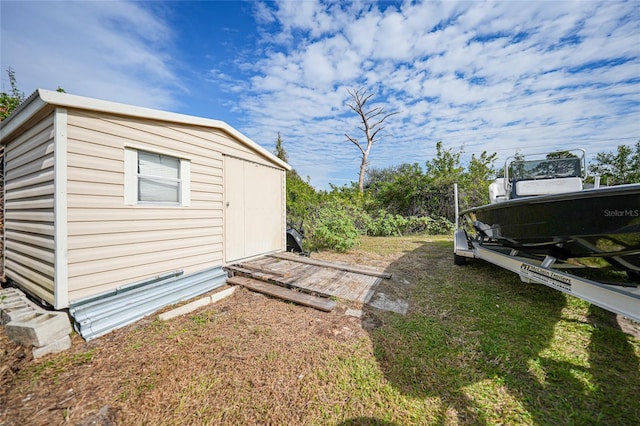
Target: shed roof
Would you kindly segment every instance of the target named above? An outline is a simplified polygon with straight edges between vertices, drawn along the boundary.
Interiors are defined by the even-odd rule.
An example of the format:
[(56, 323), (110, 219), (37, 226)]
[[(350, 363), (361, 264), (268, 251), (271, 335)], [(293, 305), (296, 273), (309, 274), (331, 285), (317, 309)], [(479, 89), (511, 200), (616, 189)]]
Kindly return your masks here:
[(291, 170), (289, 165), (223, 121), (181, 114), (148, 108), (97, 99), (42, 89), (38, 89), (28, 98), (8, 117), (0, 123), (0, 144), (5, 145), (10, 139), (11, 135), (20, 130), (32, 118), (48, 108), (55, 107), (73, 108), (108, 113), (125, 116), (191, 125), (222, 130), (246, 146), (283, 168)]

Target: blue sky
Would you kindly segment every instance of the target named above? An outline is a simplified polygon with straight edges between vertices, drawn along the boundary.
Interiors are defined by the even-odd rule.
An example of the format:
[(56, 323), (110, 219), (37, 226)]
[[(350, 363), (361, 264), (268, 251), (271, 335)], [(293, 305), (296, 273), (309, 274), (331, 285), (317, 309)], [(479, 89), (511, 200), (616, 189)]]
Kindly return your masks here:
[(423, 2), (223, 1), (193, 2), (42, 2), (0, 2), (2, 90), (8, 90), (7, 67), (15, 69), (19, 86), (27, 95), (37, 88), (56, 89), (59, 85), (69, 93), (223, 120), (272, 152), (279, 131), (292, 166), (318, 189), (357, 181), (359, 150), (345, 138), (345, 133), (361, 139), (358, 119), (346, 105), (350, 99), (346, 89), (368, 88), (375, 93), (372, 104), (400, 114), (390, 117), (370, 157), (370, 168), (417, 162), (421, 164), (435, 156), (435, 143), (441, 140), (446, 148), (462, 149), (464, 161), (483, 151), (496, 152), (501, 160), (519, 150), (523, 154), (581, 147), (591, 154), (615, 150), (619, 144), (634, 145), (640, 138), (640, 5), (639, 1)]

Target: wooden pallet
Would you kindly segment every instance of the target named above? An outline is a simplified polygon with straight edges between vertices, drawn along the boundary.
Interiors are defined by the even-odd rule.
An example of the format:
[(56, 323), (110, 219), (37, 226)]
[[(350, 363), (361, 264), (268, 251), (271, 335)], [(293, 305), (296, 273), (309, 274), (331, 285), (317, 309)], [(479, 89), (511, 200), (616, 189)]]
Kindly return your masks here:
[(387, 279), (391, 279), (392, 274), (369, 268), (357, 267), (332, 262), (328, 262), (290, 254), (288, 253), (276, 253), (267, 255), (270, 257), (318, 266), (340, 270), (365, 275)]
[(310, 295), (289, 289), (281, 286), (250, 278), (239, 276), (235, 276), (227, 279), (228, 284), (243, 286), (251, 290), (296, 303), (305, 306), (313, 307), (322, 311), (329, 312), (335, 308), (337, 303), (329, 299)]
[(264, 274), (276, 276), (282, 278), (288, 278), (291, 274), (288, 272), (281, 272), (266, 268), (250, 264), (245, 263), (241, 263), (237, 265), (232, 265), (245, 270), (253, 271)]
[(377, 269), (311, 259), (287, 253), (278, 253), (264, 256), (240, 263), (225, 266), (224, 269), (231, 273), (259, 280), (316, 296), (327, 298), (332, 297), (352, 301), (367, 303), (372, 296), (379, 282), (384, 278), (390, 278), (391, 274)]

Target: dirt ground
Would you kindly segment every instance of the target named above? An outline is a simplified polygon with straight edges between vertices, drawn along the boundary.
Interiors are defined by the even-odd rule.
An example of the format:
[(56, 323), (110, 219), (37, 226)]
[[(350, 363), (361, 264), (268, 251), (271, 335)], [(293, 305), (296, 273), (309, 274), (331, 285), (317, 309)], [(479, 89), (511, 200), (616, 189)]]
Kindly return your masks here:
[[(229, 406), (228, 397), (250, 393), (257, 411), (244, 410), (241, 416), (233, 409), (230, 418), (224, 418), (225, 407), (219, 407), (223, 415), (217, 422), (231, 424), (270, 424), (268, 412), (279, 413), (278, 418), (287, 418), (296, 423), (301, 407), (280, 397), (273, 399), (273, 391), (264, 387), (290, 388), (296, 396), (305, 391), (300, 386), (316, 359), (328, 356), (336, 347), (335, 342), (352, 342), (367, 337), (367, 329), (381, 326), (381, 321), (369, 312), (360, 318), (344, 314), (347, 309), (360, 310), (362, 306), (354, 302), (341, 301), (336, 309), (329, 313), (288, 303), (239, 288), (231, 297), (187, 315), (163, 323), (153, 315), (129, 326), (88, 342), (73, 332), (72, 348), (60, 355), (51, 355), (34, 360), (29, 349), (10, 342), (4, 332), (0, 333), (0, 424), (8, 426), (66, 424), (86, 425), (155, 424), (160, 418), (171, 424), (181, 424), (175, 413), (157, 413), (164, 400), (175, 398), (184, 384), (198, 374), (196, 366), (206, 365), (208, 370), (219, 373), (216, 379), (226, 381), (228, 394), (213, 395), (208, 399)], [(349, 254), (314, 253), (313, 258), (375, 267), (383, 270), (405, 253), (382, 255), (355, 250)], [(410, 278), (399, 271), (390, 280), (382, 280), (377, 289), (391, 298), (401, 299), (410, 285)], [(186, 411), (199, 409), (189, 406), (189, 401), (180, 401), (179, 406)], [(324, 395), (331, 403), (332, 395)], [(216, 327), (206, 327), (214, 322)], [(159, 366), (167, 371), (158, 371)]]
[[(346, 315), (347, 309), (360, 310), (363, 306), (342, 300), (334, 311), (327, 313), (285, 302), (239, 288), (232, 296), (187, 315), (162, 323), (155, 315), (87, 343), (74, 332), (72, 348), (62, 354), (34, 360), (29, 349), (19, 346), (8, 340), (4, 332), (0, 332), (0, 425), (51, 425), (182, 424), (186, 414), (217, 412), (220, 417), (203, 420), (202, 424), (281, 424), (283, 418), (292, 424), (309, 424), (304, 412), (314, 407), (344, 404), (344, 396), (325, 391), (321, 383), (306, 381), (312, 376), (317, 365), (326, 365), (329, 358), (347, 355), (351, 344), (371, 345), (367, 332), (383, 324), (383, 319), (366, 309), (363, 318)], [(392, 280), (382, 280), (377, 289), (390, 300), (404, 299), (418, 276), (428, 274), (426, 268), (436, 266), (433, 262), (451, 262), (450, 257), (424, 264), (402, 251), (379, 254), (356, 250), (348, 254), (314, 253), (313, 258), (379, 268), (393, 273)], [(640, 336), (640, 332), (634, 324), (623, 322), (626, 331)]]
[[(231, 388), (236, 380), (244, 380), (249, 373), (251, 387), (271, 386), (270, 374), (284, 378), (279, 386), (294, 386), (296, 377), (304, 375), (306, 366), (301, 362), (292, 366), (290, 360), (286, 368), (295, 370), (296, 375), (281, 371), (264, 359), (274, 345), (277, 349), (288, 348), (292, 359), (299, 347), (298, 359), (307, 359), (305, 345), (321, 342), (325, 338), (336, 340), (352, 339), (365, 336), (360, 319), (344, 315), (344, 306), (328, 314), (309, 308), (300, 307), (251, 292), (245, 289), (238, 289), (230, 298), (192, 314), (162, 324), (150, 318), (87, 343), (75, 333), (72, 348), (63, 355), (69, 361), (65, 367), (50, 364), (51, 356), (40, 360), (33, 360), (28, 349), (9, 342), (4, 333), (0, 336), (2, 371), (0, 406), (4, 412), (0, 413), (7, 425), (40, 424), (127, 424), (114, 421), (118, 418), (146, 421), (136, 413), (128, 411), (138, 404), (121, 404), (122, 400), (132, 401), (128, 394), (135, 395), (156, 385), (153, 375), (158, 373), (155, 367), (164, 363), (176, 373), (162, 372), (164, 389), (159, 389), (148, 404), (156, 409), (153, 399), (162, 399), (181, 386), (167, 388), (167, 384), (179, 384), (190, 367), (214, 363), (217, 371), (226, 375)], [(42, 366), (41, 378), (24, 376), (20, 374), (23, 369), (34, 364)], [(205, 324), (216, 322), (215, 335), (208, 335)], [(122, 377), (131, 377), (131, 384), (122, 386)], [(86, 353), (91, 353), (91, 361), (85, 362)], [(287, 407), (272, 407), (281, 410)]]

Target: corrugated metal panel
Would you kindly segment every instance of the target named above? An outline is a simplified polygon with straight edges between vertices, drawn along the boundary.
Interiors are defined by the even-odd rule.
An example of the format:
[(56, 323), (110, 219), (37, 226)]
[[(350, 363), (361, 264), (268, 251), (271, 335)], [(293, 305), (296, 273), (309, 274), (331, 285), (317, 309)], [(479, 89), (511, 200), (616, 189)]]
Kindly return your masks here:
[(5, 159), (5, 274), (25, 290), (52, 304), (54, 303), (54, 244), (53, 233), (54, 177), (52, 168), (54, 159), (53, 115), (49, 115), (7, 145)]
[(74, 320), (74, 327), (83, 338), (90, 340), (132, 323), (168, 305), (184, 301), (217, 288), (225, 284), (227, 275), (220, 266), (197, 273), (188, 275), (181, 275), (181, 271), (157, 277), (153, 279), (127, 286), (71, 304), (69, 311)]

